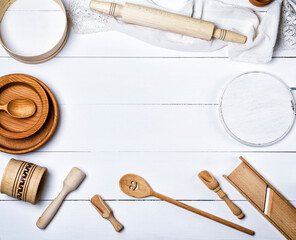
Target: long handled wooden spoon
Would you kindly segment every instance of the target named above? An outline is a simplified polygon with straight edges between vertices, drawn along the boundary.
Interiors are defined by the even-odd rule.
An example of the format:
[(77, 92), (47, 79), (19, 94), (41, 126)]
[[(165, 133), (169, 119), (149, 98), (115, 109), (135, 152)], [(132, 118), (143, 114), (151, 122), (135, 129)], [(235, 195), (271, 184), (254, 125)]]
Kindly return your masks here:
[(120, 179), (119, 184), (122, 191), (126, 194), (133, 197), (140, 198), (151, 196), (153, 196), (183, 208), (187, 210), (195, 213), (225, 225), (250, 235), (255, 235), (254, 231), (251, 230), (213, 215), (195, 208), (173, 199), (153, 191), (147, 182), (141, 177), (137, 175), (133, 174), (126, 174)]
[(198, 176), (205, 185), (210, 189), (217, 193), (220, 198), (225, 201), (225, 202), (233, 213), (235, 215), (240, 219), (242, 219), (244, 216), (240, 208), (231, 201), (226, 194), (220, 187), (218, 182), (208, 171), (204, 170), (199, 173)]

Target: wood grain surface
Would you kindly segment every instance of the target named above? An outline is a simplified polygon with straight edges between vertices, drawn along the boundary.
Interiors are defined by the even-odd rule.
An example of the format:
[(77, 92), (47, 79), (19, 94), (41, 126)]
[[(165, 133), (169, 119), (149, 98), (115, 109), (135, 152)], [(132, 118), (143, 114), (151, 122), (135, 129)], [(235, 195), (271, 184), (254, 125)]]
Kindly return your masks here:
[[(295, 238), (296, 220), (296, 208), (269, 182), (249, 163), (241, 156), (239, 157), (242, 162), (229, 176), (223, 175), (223, 177), (237, 189), (258, 211), (267, 220), (280, 232), (284, 235), (283, 236), (289, 240), (293, 240)], [(261, 201), (256, 195), (264, 196), (263, 208), (259, 205)], [(262, 183), (264, 183), (264, 188), (257, 187), (262, 185)]]
[(45, 91), (46, 95), (46, 99), (48, 102), (47, 108), (49, 109), (49, 112), (42, 127), (36, 132), (28, 137), (20, 139), (12, 139), (0, 136), (0, 150), (9, 153), (19, 154), (24, 153), (30, 152), (38, 148), (47, 142), (54, 132), (57, 125), (59, 113), (57, 104), (56, 100), (54, 96), (50, 90), (44, 83), (39, 80), (35, 78), (30, 76), (25, 76), (38, 84)]
[(21, 74), (11, 74), (0, 77), (0, 103), (5, 104), (9, 102), (14, 99), (28, 99), (32, 100), (35, 104), (37, 108), (36, 113), (32, 116), (28, 118), (22, 119), (14, 118), (4, 111), (0, 111), (0, 136), (13, 139), (22, 139), (30, 136), (37, 132), (43, 125), (47, 118), (49, 109), (49, 103), (47, 95), (44, 89), (33, 79), (29, 76)]
[(289, 204), (280, 196), (273, 190), (271, 188), (270, 193), (269, 203), (267, 211), (267, 216), (274, 221), (285, 234), (291, 239), (295, 239), (296, 237), (296, 210)]

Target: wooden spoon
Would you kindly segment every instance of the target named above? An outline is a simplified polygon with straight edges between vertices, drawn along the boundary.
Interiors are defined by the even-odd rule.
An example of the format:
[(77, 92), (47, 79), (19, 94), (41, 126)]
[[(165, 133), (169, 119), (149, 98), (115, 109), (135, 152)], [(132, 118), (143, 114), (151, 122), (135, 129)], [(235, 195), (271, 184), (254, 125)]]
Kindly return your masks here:
[(153, 196), (183, 208), (187, 210), (195, 213), (225, 225), (250, 235), (254, 235), (254, 231), (251, 230), (213, 215), (208, 213), (192, 207), (183, 203), (153, 191), (147, 182), (141, 177), (137, 175), (133, 174), (126, 174), (120, 179), (119, 184), (122, 191), (126, 194), (133, 197), (140, 198), (151, 196)]
[(6, 104), (2, 105), (0, 105), (0, 110), (2, 110), (6, 111), (9, 115), (15, 118), (27, 118), (32, 116), (36, 111), (36, 106), (34, 102), (32, 100), (28, 99), (14, 99), (12, 100)]
[(217, 193), (220, 198), (225, 201), (225, 202), (233, 213), (235, 215), (240, 219), (244, 217), (244, 215), (239, 207), (232, 202), (225, 193), (220, 187), (218, 182), (208, 171), (204, 170), (199, 173), (198, 176), (207, 187)]

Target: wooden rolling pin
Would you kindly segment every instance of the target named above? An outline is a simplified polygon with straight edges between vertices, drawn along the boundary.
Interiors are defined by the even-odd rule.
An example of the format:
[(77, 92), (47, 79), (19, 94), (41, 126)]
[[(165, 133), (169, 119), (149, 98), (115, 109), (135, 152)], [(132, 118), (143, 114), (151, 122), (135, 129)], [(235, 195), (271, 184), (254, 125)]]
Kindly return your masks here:
[(246, 42), (246, 36), (230, 31), (223, 29), (215, 29), (214, 23), (193, 18), (152, 8), (137, 5), (129, 3), (126, 3), (124, 7), (115, 3), (91, 0), (90, 4), (90, 8), (97, 11), (106, 14), (116, 17), (121, 17), (123, 22), (142, 26), (175, 33), (206, 40), (210, 40), (214, 37), (225, 41), (238, 43), (243, 44)]
[(220, 198), (225, 201), (225, 202), (233, 213), (235, 215), (240, 219), (244, 217), (244, 215), (239, 207), (232, 202), (225, 193), (220, 187), (218, 182), (208, 171), (204, 170), (199, 173), (198, 176), (205, 185), (210, 189), (217, 193)]

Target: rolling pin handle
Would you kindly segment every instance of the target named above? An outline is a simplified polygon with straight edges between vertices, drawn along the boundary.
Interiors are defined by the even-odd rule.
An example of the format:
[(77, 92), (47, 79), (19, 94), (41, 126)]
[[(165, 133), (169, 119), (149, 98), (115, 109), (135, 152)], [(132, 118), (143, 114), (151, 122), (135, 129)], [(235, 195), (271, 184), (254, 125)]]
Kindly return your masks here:
[(241, 34), (233, 32), (228, 30), (222, 29), (215, 29), (213, 35), (213, 37), (217, 38), (224, 41), (237, 43), (244, 44), (246, 42), (247, 38), (247, 37)]
[(123, 6), (120, 5), (112, 2), (104, 2), (92, 0), (90, 2), (90, 8), (94, 10), (98, 11), (107, 15), (113, 16), (116, 17), (122, 17), (122, 13), (121, 13)]

